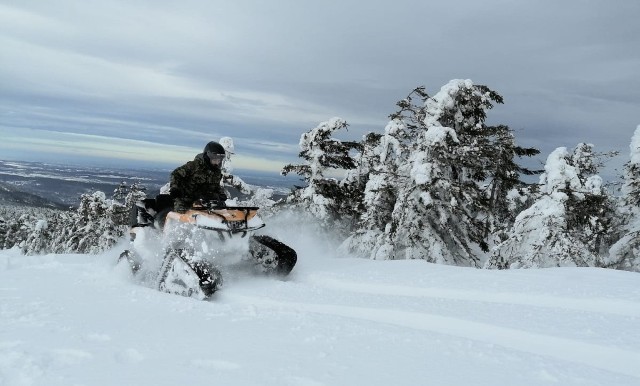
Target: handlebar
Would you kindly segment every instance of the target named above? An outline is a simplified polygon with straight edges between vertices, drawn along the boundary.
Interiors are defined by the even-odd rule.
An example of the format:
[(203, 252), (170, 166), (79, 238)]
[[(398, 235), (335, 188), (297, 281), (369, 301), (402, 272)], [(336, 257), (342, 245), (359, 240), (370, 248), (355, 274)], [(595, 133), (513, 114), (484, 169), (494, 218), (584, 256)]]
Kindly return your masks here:
[(224, 201), (212, 200), (202, 200), (202, 199), (194, 202), (192, 206), (195, 209), (219, 210), (223, 209), (236, 210), (258, 210), (260, 207), (238, 206), (227, 206)]

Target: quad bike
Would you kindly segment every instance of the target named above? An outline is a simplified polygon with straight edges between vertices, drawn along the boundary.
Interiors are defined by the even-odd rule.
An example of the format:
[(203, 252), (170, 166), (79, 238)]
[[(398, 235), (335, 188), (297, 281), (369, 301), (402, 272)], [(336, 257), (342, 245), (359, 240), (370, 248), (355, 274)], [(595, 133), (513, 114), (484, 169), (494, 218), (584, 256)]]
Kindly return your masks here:
[(137, 204), (136, 213), (132, 211), (130, 232), (132, 247), (121, 254), (119, 260), (128, 260), (135, 275), (142, 270), (144, 263), (135, 247), (137, 237), (155, 237), (156, 242), (161, 244), (162, 257), (161, 264), (146, 272), (146, 276), (151, 276), (151, 284), (160, 291), (202, 299), (208, 298), (221, 287), (223, 278), (217, 264), (227, 255), (241, 255), (242, 259), (249, 261), (263, 273), (287, 276), (295, 265), (297, 260), (296, 252), (285, 244), (269, 236), (263, 235), (251, 235), (255, 231), (266, 226), (257, 214), (259, 207), (226, 206), (224, 202), (199, 200), (189, 209), (183, 212), (172, 211), (170, 198), (160, 194), (156, 199), (145, 199)]

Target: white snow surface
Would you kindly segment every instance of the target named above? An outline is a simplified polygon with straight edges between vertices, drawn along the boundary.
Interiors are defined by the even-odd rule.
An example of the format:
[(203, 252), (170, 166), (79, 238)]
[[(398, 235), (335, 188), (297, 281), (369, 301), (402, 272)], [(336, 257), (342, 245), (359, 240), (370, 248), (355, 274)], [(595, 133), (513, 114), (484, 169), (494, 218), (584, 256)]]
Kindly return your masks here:
[(62, 255), (22, 256), (17, 250), (0, 250), (0, 386), (135, 385), (139, 386), (190, 385), (640, 385), (640, 277), (637, 273), (591, 268), (560, 268), (525, 270), (484, 270), (431, 264), (421, 260), (377, 261), (337, 255), (331, 241), (285, 218), (278, 224), (270, 223), (272, 234), (298, 251), (298, 264), (286, 280), (224, 268), (225, 286), (208, 302), (162, 293), (134, 282), (126, 265), (114, 263), (123, 245), (101, 255)]

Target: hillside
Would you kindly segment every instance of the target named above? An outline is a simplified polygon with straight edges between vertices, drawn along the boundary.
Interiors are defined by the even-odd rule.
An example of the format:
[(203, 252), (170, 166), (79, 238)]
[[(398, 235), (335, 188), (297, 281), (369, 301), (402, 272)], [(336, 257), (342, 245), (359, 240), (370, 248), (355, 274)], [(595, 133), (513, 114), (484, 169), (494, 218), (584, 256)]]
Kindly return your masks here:
[(59, 209), (68, 209), (68, 206), (58, 201), (53, 201), (35, 194), (24, 191), (12, 185), (0, 182), (0, 205), (11, 206), (16, 206), (39, 207)]

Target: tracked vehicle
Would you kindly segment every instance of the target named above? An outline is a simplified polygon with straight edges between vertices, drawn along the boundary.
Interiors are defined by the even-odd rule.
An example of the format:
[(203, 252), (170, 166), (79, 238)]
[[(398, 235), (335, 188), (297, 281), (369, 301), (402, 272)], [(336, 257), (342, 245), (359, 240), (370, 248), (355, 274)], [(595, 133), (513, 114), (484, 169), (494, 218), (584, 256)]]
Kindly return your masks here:
[(287, 276), (296, 265), (297, 255), (293, 249), (272, 237), (265, 235), (256, 235), (252, 233), (266, 226), (258, 214), (259, 207), (237, 206), (227, 206), (224, 202), (200, 200), (189, 209), (183, 212), (172, 211), (170, 197), (161, 195), (154, 199), (147, 199), (140, 201), (131, 216), (130, 236), (132, 241), (131, 246), (120, 255), (120, 260), (127, 260), (135, 274), (141, 271), (145, 262), (134, 240), (141, 237), (155, 240), (161, 244), (161, 262), (151, 273), (146, 269), (145, 276), (153, 276), (150, 280), (155, 288), (161, 291), (201, 299), (207, 299), (222, 287), (223, 280), (220, 268), (224, 261), (231, 255), (249, 263), (262, 273)]

